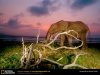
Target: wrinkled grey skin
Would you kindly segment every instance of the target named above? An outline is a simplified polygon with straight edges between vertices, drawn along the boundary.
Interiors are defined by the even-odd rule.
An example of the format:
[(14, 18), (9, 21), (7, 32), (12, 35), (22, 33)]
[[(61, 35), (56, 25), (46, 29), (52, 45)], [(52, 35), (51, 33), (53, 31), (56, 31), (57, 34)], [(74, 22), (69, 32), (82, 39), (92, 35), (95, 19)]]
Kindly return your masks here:
[[(79, 34), (77, 38), (78, 38), (83, 41), (83, 44), (82, 49), (86, 49), (87, 47), (86, 39), (86, 35), (89, 30), (88, 26), (82, 22), (80, 21), (76, 21), (74, 22), (70, 21), (66, 21), (60, 20), (62, 21), (59, 21), (55, 23), (52, 24), (47, 33), (46, 38), (47, 42), (51, 41), (50, 40), (50, 37), (55, 34), (61, 32), (67, 31), (70, 30), (74, 30)], [(60, 46), (63, 46), (64, 44), (65, 39), (65, 35), (61, 35), (60, 38)], [(72, 37), (66, 35), (66, 36), (68, 40), (69, 45), (72, 46)], [(74, 33), (70, 33), (75, 36), (77, 35)]]

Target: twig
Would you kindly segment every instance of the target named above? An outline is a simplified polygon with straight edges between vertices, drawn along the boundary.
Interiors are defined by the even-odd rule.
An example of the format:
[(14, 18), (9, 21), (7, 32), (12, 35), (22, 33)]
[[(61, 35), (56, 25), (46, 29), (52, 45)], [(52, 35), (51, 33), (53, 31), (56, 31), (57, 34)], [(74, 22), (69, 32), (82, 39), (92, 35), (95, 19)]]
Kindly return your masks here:
[(24, 47), (24, 41), (22, 36), (22, 44), (23, 50), (22, 54), (23, 54), (20, 60), (21, 62), (21, 69), (23, 66), (25, 55), (25, 47), (24, 49), (25, 45)]
[(22, 42), (23, 52), (24, 50), (24, 41), (22, 36)]
[(32, 54), (33, 46), (31, 44), (29, 55), (28, 53), (28, 57), (26, 63), (25, 69), (27, 69), (30, 63), (30, 59)]
[(36, 42), (38, 45), (40, 33), (40, 29), (38, 29), (37, 40)]
[(57, 62), (63, 59), (63, 57), (62, 57), (58, 59)]
[(42, 58), (45, 60), (58, 65), (61, 66), (63, 66), (63, 64), (61, 64), (55, 61), (45, 58)]

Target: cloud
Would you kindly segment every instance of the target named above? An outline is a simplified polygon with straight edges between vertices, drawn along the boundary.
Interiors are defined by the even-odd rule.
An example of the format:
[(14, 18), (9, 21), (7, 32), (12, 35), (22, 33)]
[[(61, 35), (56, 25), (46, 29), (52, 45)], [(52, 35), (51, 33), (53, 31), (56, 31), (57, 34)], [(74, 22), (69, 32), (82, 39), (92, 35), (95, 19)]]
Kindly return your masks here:
[(1, 21), (0, 25), (0, 29), (5, 29), (6, 28), (13, 29), (26, 28), (32, 28), (31, 25), (20, 24), (22, 23), (17, 20), (19, 19), (12, 18), (14, 19), (9, 19), (6, 23), (2, 23)]
[(42, 5), (42, 7), (38, 6), (33, 6), (29, 8), (29, 12), (33, 15), (36, 14), (34, 15), (39, 16), (49, 14), (48, 8), (47, 7), (43, 7)]
[(10, 19), (6, 24), (10, 27), (14, 28), (20, 25), (19, 24), (19, 23), (17, 19)]
[(5, 14), (0, 12), (0, 16), (4, 15)]
[(53, 0), (44, 0), (40, 3), (42, 3), (42, 5), (47, 7), (48, 6), (53, 4), (55, 0), (51, 1)]
[[(4, 23), (0, 23), (0, 32), (5, 34), (12, 35), (27, 35), (31, 34), (33, 32), (31, 31), (35, 29), (34, 28), (32, 25), (25, 24), (21, 24), (21, 22), (20, 22), (16, 19), (9, 19), (8, 22)], [(29, 33), (28, 34), (28, 32), (29, 32)], [(30, 33), (30, 32), (31, 32), (31, 33)]]
[[(37, 23), (37, 26), (27, 25), (29, 24), (24, 25), (26, 24), (21, 24), (18, 20), (14, 19), (11, 19), (7, 22), (2, 24), (1, 22), (0, 25), (0, 34), (1, 32), (0, 36), (1, 34), (14, 35), (18, 36), (16, 35), (21, 36), (37, 36), (38, 32), (38, 27), (39, 27), (41, 23)], [(46, 33), (47, 32), (41, 29), (40, 30), (40, 36), (45, 36)]]
[(0, 16), (5, 15), (2, 13), (0, 13)]
[(29, 7), (28, 10), (31, 14), (37, 16), (41, 16), (50, 14), (50, 11), (55, 10), (58, 8), (58, 7), (53, 4), (57, 3), (57, 0), (44, 0), (42, 1), (41, 1), (40, 5), (34, 6)]
[(85, 8), (85, 7), (90, 5), (93, 4), (99, 0), (76, 0), (72, 3), (71, 8), (73, 9), (77, 9), (77, 10)]
[[(26, 27), (27, 28), (31, 28), (32, 25), (30, 25), (26, 24), (26, 25), (21, 23), (20, 18), (24, 17), (24, 13), (20, 13), (15, 15), (6, 22), (4, 22), (1, 20), (0, 23), (0, 29), (4, 29), (7, 28), (12, 29), (25, 28)], [(0, 13), (0, 15), (5, 15), (2, 13)], [(0, 18), (0, 20), (1, 19), (3, 18)]]
[[(17, 15), (16, 15), (11, 18), (6, 22), (2, 22), (1, 20), (0, 25), (0, 33), (10, 35), (12, 35), (25, 36), (23, 35), (28, 36), (37, 36), (38, 29), (41, 25), (40, 21), (39, 23), (38, 21), (34, 26), (29, 24), (24, 24), (26, 23), (23, 24), (22, 20), (19, 19), (24, 16), (23, 14), (19, 14)], [(45, 31), (41, 29), (40, 32), (42, 33), (39, 35), (44, 36), (46, 32)]]

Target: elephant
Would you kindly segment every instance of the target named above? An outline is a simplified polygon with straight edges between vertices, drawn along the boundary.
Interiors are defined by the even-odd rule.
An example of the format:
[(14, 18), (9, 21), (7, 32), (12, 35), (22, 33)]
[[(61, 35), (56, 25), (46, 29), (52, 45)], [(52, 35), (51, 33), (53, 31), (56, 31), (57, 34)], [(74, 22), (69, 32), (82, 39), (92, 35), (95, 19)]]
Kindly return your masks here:
[[(55, 34), (58, 33), (70, 30), (73, 30), (77, 32), (78, 33), (78, 37), (76, 37), (83, 41), (83, 44), (82, 49), (87, 49), (87, 44), (86, 40), (87, 32), (89, 31), (89, 27), (84, 23), (81, 21), (67, 21), (61, 20), (57, 22), (52, 24), (48, 30), (47, 34), (46, 35), (46, 41), (49, 42), (50, 41), (50, 37)], [(66, 35), (61, 35), (60, 38), (60, 46), (63, 46), (64, 45), (65, 37), (66, 36), (67, 36), (67, 38), (69, 46), (73, 46), (72, 43), (72, 37)], [(75, 33), (70, 33), (75, 36), (76, 36)]]

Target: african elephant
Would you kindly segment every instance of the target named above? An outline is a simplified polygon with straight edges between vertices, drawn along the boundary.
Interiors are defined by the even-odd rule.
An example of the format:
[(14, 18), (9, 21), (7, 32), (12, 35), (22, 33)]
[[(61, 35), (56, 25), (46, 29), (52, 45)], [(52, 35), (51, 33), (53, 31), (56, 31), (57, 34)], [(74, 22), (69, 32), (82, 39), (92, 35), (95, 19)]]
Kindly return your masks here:
[[(62, 32), (70, 30), (74, 30), (75, 31), (80, 35), (76, 38), (78, 38), (83, 41), (83, 44), (82, 49), (85, 48), (86, 50), (87, 46), (86, 39), (86, 35), (89, 30), (88, 26), (82, 22), (81, 21), (77, 21), (71, 22), (73, 21), (67, 21), (61, 20), (57, 22), (52, 24), (49, 29), (46, 36), (46, 40), (49, 41), (50, 41), (50, 37), (56, 33)], [(64, 45), (65, 35), (61, 35), (60, 38), (60, 46), (63, 46)], [(67, 35), (67, 39), (70, 46), (72, 46), (71, 42), (72, 42), (71, 38), (72, 40), (72, 37), (68, 36)], [(76, 36), (73, 32), (72, 35)]]

